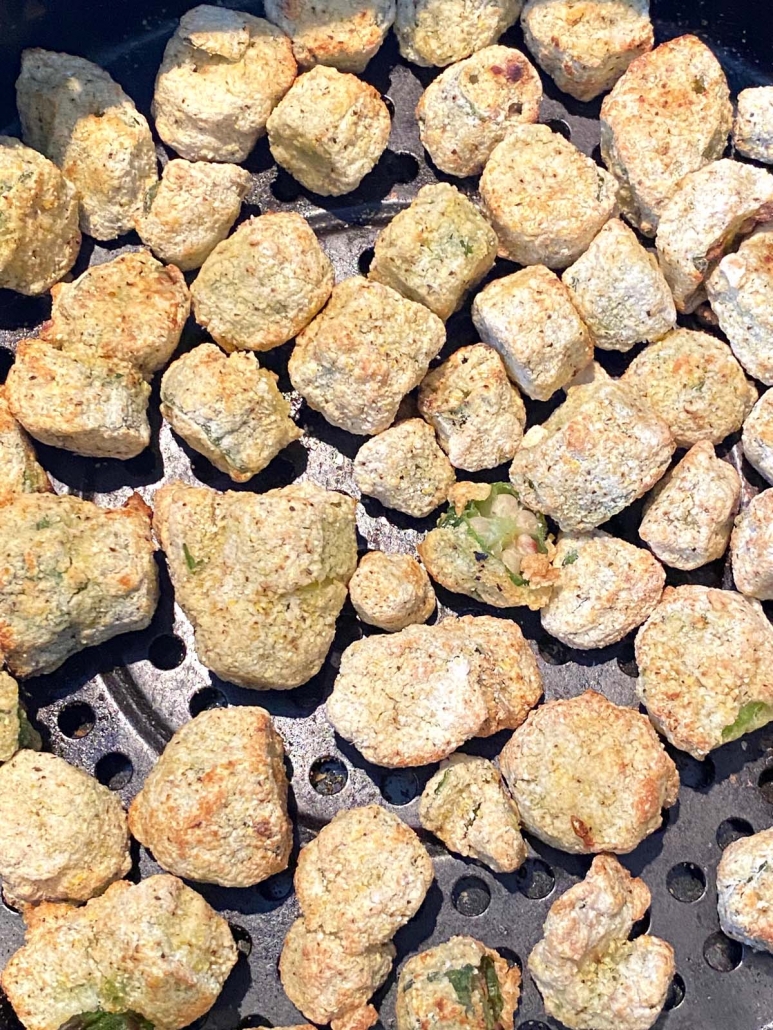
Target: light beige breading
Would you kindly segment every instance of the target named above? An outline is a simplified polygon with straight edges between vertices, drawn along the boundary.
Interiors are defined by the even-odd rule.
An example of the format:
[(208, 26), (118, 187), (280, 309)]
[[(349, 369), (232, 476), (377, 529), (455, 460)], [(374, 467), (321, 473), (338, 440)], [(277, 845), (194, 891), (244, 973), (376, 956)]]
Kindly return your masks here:
[(634, 923), (643, 917), (650, 903), (651, 893), (642, 880), (635, 878), (611, 855), (600, 855), (595, 858), (585, 879), (568, 890), (552, 904), (544, 925), (544, 935), (529, 955), (528, 967), (542, 995), (547, 1013), (572, 1030), (646, 1030), (653, 1025), (662, 1011), (675, 969), (674, 950), (666, 941), (647, 934), (627, 940)]
[(267, 0), (265, 7), (266, 17), (292, 38), (293, 52), (300, 67), (305, 70), (317, 64), (333, 66), (340, 71), (358, 73), (362, 72), (381, 46), (395, 18), (395, 0), (277, 0)]
[(520, 444), (526, 419), (526, 412), (519, 393), (510, 383), (503, 361), (495, 350), (480, 343), (458, 349), (442, 364), (427, 375), (421, 385), (418, 400), (420, 414), (435, 428), (440, 444), (454, 467), (468, 471), (493, 468), (513, 458)]
[(552, 77), (559, 89), (582, 101), (589, 101), (612, 88), (634, 59), (652, 49), (654, 41), (653, 27), (649, 15), (649, 0), (531, 0), (527, 0), (522, 13), (521, 22), (526, 44), (540, 66)]
[(377, 89), (354, 76), (323, 65), (319, 65), (301, 75), (268, 119), (267, 128), (271, 152), (276, 162), (309, 190), (322, 196), (339, 196), (353, 191), (377, 163), (388, 143), (391, 127), (389, 112)]
[(329, 303), (317, 318), (299, 334), (288, 367), (292, 384), (312, 408), (322, 413), (328, 422), (352, 433), (370, 435), (385, 431), (394, 421), (402, 398), (424, 378), (430, 362), (440, 351), (445, 340), (445, 331), (441, 320), (422, 305), (405, 299), (392, 289), (359, 277), (351, 277), (334, 287)]
[(51, 159), (77, 191), (80, 203), (80, 226), (84, 232), (100, 240), (110, 240), (132, 230), (135, 218), (141, 213), (145, 192), (156, 183), (158, 176), (155, 149), (147, 121), (121, 87), (102, 68), (80, 57), (41, 49), (29, 49), (22, 52), (21, 72), (16, 84), (17, 104), (25, 142)]
[(732, 591), (713, 589), (694, 584), (665, 589), (661, 602), (636, 636), (636, 655), (639, 671), (637, 691), (653, 723), (675, 746), (701, 760), (710, 751), (773, 720), (773, 630), (758, 601), (749, 600)]
[(196, 649), (201, 662), (225, 680), (255, 689), (299, 687), (319, 671), (334, 637), (337, 616), (346, 598), (346, 586), (356, 566), (355, 501), (306, 481), (258, 495), (246, 492), (220, 493), (171, 481), (155, 494), (154, 528), (167, 559), (176, 599), (194, 626)]
[(75, 188), (63, 176), (55, 164), (14, 138), (0, 135), (0, 220), (3, 230), (0, 240), (0, 287), (28, 295), (44, 293), (68, 272), (76, 260), (81, 245), (81, 234), (78, 227), (78, 198)]
[(0, 387), (0, 504), (6, 503), (19, 494), (51, 492), (52, 487), (46, 472), (37, 461), (33, 446), (28, 436), (12, 414), (7, 400), (5, 387)]
[(593, 359), (593, 341), (573, 302), (572, 295), (555, 274), (543, 266), (537, 265), (490, 282), (473, 300), (472, 318), (482, 340), (497, 350), (504, 362), (508, 375), (529, 398), (546, 401), (558, 389), (567, 383)]
[(722, 854), (717, 871), (718, 914), (723, 933), (757, 950), (773, 951), (773, 829), (768, 829), (732, 842)]
[(150, 850), (161, 868), (187, 879), (231, 887), (249, 887), (286, 868), (292, 844), (292, 825), (287, 813), (287, 779), (284, 767), (284, 745), (267, 712), (260, 708), (242, 706), (204, 711), (174, 734), (128, 811), (130, 833)]
[(735, 586), (742, 594), (764, 600), (773, 600), (773, 491), (766, 490), (753, 498), (736, 519), (731, 539), (732, 568)]
[(0, 507), (0, 652), (13, 675), (21, 677), (51, 672), (75, 652), (127, 632), (143, 629), (149, 625), (158, 600), (158, 576), (150, 530), (150, 511), (136, 494), (120, 509), (104, 509), (76, 497), (41, 494), (21, 494), (10, 503)]
[(409, 208), (398, 213), (376, 238), (373, 260), (368, 274), (371, 279), (393, 288), (409, 299), (422, 303), (444, 320), (460, 307), (467, 292), (476, 286), (493, 266), (497, 252), (497, 239), (493, 230), (476, 206), (453, 186), (447, 183), (437, 183), (421, 188)]
[(661, 810), (675, 804), (679, 787), (678, 770), (665, 751), (649, 721), (633, 709), (616, 706), (595, 691), (588, 691), (569, 700), (553, 700), (534, 710), (509, 741), (500, 755), (500, 768), (516, 802), (524, 828), (549, 845), (571, 853), (629, 852), (662, 824)]
[(227, 357), (219, 348), (211, 344), (202, 344), (174, 361), (164, 374), (161, 385), (161, 413), (171, 426), (193, 449), (206, 456), (217, 468), (226, 473), (236, 482), (246, 482), (263, 469), (285, 446), (304, 435), (290, 417), (290, 405), (277, 388), (277, 375), (260, 367), (254, 354), (236, 352)]
[(661, 561), (674, 568), (693, 570), (721, 557), (726, 551), (741, 493), (740, 478), (733, 466), (717, 457), (710, 441), (699, 441), (659, 483), (646, 503), (638, 534)]
[(135, 885), (123, 881), (113, 884), (103, 896), (92, 900), (84, 907), (46, 906), (47, 912), (29, 927), (24, 946), (12, 956), (2, 975), (2, 986), (27, 1030), (57, 1030), (74, 1015), (98, 1011), (114, 1013), (133, 1012), (145, 1018), (158, 1030), (179, 1030), (207, 1012), (216, 1000), (238, 956), (228, 923), (195, 892), (173, 876), (155, 875)]
[(334, 268), (307, 221), (295, 212), (272, 212), (243, 222), (230, 237), (218, 244), (204, 263), (191, 289), (195, 318), (225, 350), (269, 350), (286, 342), (300, 332), (324, 306), (334, 286)]
[(18, 683), (7, 673), (0, 670), (0, 763), (8, 762), (20, 748), (21, 721)]
[(428, 782), (420, 798), (419, 818), (423, 828), (435, 834), (453, 852), (475, 859), (498, 873), (513, 873), (527, 857), (526, 845), (521, 835), (518, 810), (505, 788), (496, 767), (488, 760), (459, 753), (442, 763), (439, 770)]
[(349, 597), (360, 619), (364, 622), (390, 632), (396, 632), (410, 625), (425, 623), (436, 608), (436, 597), (426, 571), (411, 555), (386, 553), (372, 550), (363, 556), (349, 584)]
[(744, 423), (742, 435), (743, 452), (746, 459), (769, 483), (773, 483), (773, 391), (769, 390), (762, 394)]
[(226, 238), (241, 209), (241, 205), (251, 186), (251, 176), (247, 171), (233, 164), (191, 163), (181, 159), (173, 159), (165, 166), (158, 187), (150, 190), (146, 195), (142, 212), (135, 221), (135, 227), (141, 239), (160, 259), (185, 271), (199, 268), (217, 244)]
[(515, 23), (522, 8), (522, 0), (397, 0), (397, 12), (394, 26), (401, 54), (406, 60), (421, 66), (445, 66), (461, 60), (496, 42), (506, 29)]
[(436, 166), (450, 175), (467, 176), (480, 174), (494, 147), (503, 140), (512, 127), (522, 122), (531, 123), (538, 121), (543, 86), (538, 74), (523, 53), (510, 47), (495, 45), (484, 48), (465, 60), (455, 63), (431, 82), (419, 100), (416, 111), (421, 141)]
[(545, 125), (517, 125), (493, 151), (481, 175), (480, 190), (485, 209), (499, 238), (499, 255), (522, 265), (543, 264), (552, 269), (566, 268), (580, 257), (603, 226), (618, 210), (618, 185), (614, 177), (581, 152), (571, 143)]
[(562, 275), (563, 283), (570, 288), (573, 301), (593, 337), (594, 344), (601, 349), (626, 352), (639, 342), (652, 342), (660, 339), (676, 326), (676, 309), (672, 294), (655, 256), (644, 249), (631, 229), (618, 219), (613, 219), (606, 224), (584, 254)]
[(685, 35), (668, 41), (635, 60), (604, 100), (601, 111), (601, 152), (607, 166), (620, 182), (620, 203), (625, 217), (647, 235), (654, 235), (663, 209), (679, 181), (686, 175), (721, 157), (726, 145), (733, 117), (728, 84), (721, 66), (709, 48), (695, 36)]
[(186, 12), (166, 47), (155, 85), (152, 113), (159, 136), (182, 157), (192, 161), (216, 161), (240, 163), (246, 159), (260, 136), (264, 135), (269, 115), (294, 82), (297, 68), (289, 38), (267, 21), (243, 12), (201, 4)]
[(736, 151), (746, 157), (773, 165), (773, 86), (744, 89), (738, 94), (737, 107), (733, 129), (733, 143)]

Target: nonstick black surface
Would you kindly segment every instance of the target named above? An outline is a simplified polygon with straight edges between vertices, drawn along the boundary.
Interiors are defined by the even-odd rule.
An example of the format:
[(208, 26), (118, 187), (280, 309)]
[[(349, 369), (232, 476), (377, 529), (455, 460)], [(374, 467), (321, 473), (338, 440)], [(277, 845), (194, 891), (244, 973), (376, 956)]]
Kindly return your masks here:
[[(323, 671), (309, 684), (292, 692), (250, 692), (215, 679), (196, 659), (190, 626), (177, 608), (161, 557), (162, 599), (151, 628), (73, 657), (54, 675), (24, 683), (25, 694), (48, 747), (98, 776), (129, 802), (175, 727), (213, 704), (260, 704), (272, 712), (288, 745), (297, 851), (339, 808), (381, 802), (417, 827), (417, 796), (435, 767), (390, 772), (369, 765), (328, 727), (323, 708), (343, 647), (363, 633), (350, 607), (341, 614), (338, 636)], [(682, 776), (682, 793), (662, 828), (622, 861), (652, 889), (651, 928), (675, 946), (678, 971), (658, 1030), (758, 1030), (773, 1026), (773, 957), (752, 952), (720, 935), (715, 904), (715, 870), (723, 845), (773, 823), (773, 729), (765, 729), (700, 761), (672, 751)], [(332, 200), (311, 196), (274, 165), (264, 139), (246, 162), (255, 179), (242, 218), (270, 210), (297, 210), (310, 219), (336, 266), (337, 279), (367, 268), (376, 231), (425, 184), (443, 177), (424, 158), (413, 113), (417, 98), (436, 72), (405, 65), (391, 36), (363, 76), (392, 101), (394, 116), (390, 147), (355, 194)], [(375, 999), (384, 1027), (393, 1027), (396, 972), (406, 955), (459, 934), (473, 934), (522, 965), (539, 936), (546, 911), (557, 895), (586, 872), (591, 859), (569, 856), (531, 840), (532, 856), (519, 873), (503, 877), (451, 855), (430, 838), (437, 877), (419, 916), (399, 933), (396, 969)], [(16, 135), (13, 87), (23, 46), (36, 45), (81, 54), (107, 67), (147, 116), (155, 72), (176, 18), (196, 2), (0, 0), (0, 125)], [(248, 891), (193, 885), (231, 921), (242, 955), (217, 1005), (195, 1026), (208, 1030), (302, 1022), (278, 982), (277, 961), (283, 936), (299, 910), (292, 892), (292, 868)], [(230, 481), (161, 426), (156, 385), (153, 446), (129, 462), (90, 460), (39, 445), (38, 454), (58, 488), (112, 506), (137, 489), (149, 502), (164, 479), (176, 477), (222, 489), (233, 488)], [(658, 41), (693, 30), (714, 48), (734, 89), (772, 82), (773, 8), (769, 0), (653, 0)], [(332, 488), (354, 492), (350, 463), (362, 440), (333, 428), (292, 394), (286, 372), (290, 344), (260, 358), (278, 373), (306, 434), (242, 489), (261, 492), (306, 476)], [(632, 638), (599, 652), (573, 652), (543, 634), (537, 615), (517, 608), (507, 613), (519, 623), (537, 651), (548, 698), (575, 695), (592, 686), (618, 703), (635, 705)], [(357, 511), (362, 549), (410, 550), (434, 520), (411, 520), (368, 500)], [(542, 118), (597, 158), (599, 102), (584, 105), (564, 97), (546, 77)], [(35, 332), (49, 312), (49, 302), (0, 291), (0, 373), (6, 374), (17, 339)], [(560, 1025), (545, 1016), (538, 993), (527, 973), (516, 1025), (521, 1030), (546, 1030)], [(18, 914), (0, 906), (0, 968), (23, 939), (23, 925)], [(75, 272), (141, 243), (132, 235), (105, 246), (86, 239)], [(729, 572), (720, 561), (688, 577), (670, 570), (669, 581), (732, 586)], [(476, 340), (467, 307), (449, 321), (447, 351)], [(764, 484), (743, 464), (731, 439), (722, 450), (746, 476), (747, 498)], [(634, 541), (639, 512), (636, 505), (608, 528)], [(484, 607), (440, 590), (443, 610), (479, 613)], [(464, 750), (494, 756), (508, 735), (472, 742)], [(158, 871), (150, 856), (137, 848), (133, 878)], [(19, 1030), (10, 1008), (0, 998), (0, 1030)], [(542, 421), (554, 404), (529, 403), (529, 422)], [(183, 337), (183, 349), (199, 343), (204, 335), (191, 321)], [(603, 359), (616, 374), (629, 359), (613, 355)], [(502, 40), (523, 49), (521, 33), (513, 28)], [(499, 260), (492, 275), (504, 275), (515, 267)], [(476, 180), (456, 181), (461, 188), (474, 194)], [(504, 466), (484, 478), (507, 479)], [(230, 4), (260, 14), (256, 3)]]

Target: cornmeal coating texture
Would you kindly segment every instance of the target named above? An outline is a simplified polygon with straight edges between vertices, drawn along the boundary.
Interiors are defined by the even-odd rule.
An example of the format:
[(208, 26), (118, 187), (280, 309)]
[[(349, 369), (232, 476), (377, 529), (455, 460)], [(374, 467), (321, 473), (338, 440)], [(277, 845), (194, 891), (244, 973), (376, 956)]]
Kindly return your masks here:
[(724, 933), (756, 950), (773, 951), (773, 829), (767, 829), (733, 842), (723, 852), (717, 871), (718, 910), (721, 927)]
[(293, 53), (300, 67), (305, 70), (319, 64), (332, 66), (343, 72), (361, 73), (380, 48), (394, 20), (396, 11), (395, 0), (315, 0), (314, 4), (301, 0), (268, 0), (264, 5), (267, 18), (292, 38)]
[(349, 584), (349, 597), (360, 619), (364, 622), (390, 632), (402, 630), (409, 625), (425, 623), (436, 609), (436, 596), (426, 571), (411, 555), (372, 551), (363, 556)]
[(37, 461), (33, 446), (27, 434), (12, 414), (7, 400), (5, 387), (0, 387), (0, 504), (6, 503), (19, 494), (51, 492), (52, 487), (46, 472)]
[(762, 600), (773, 600), (773, 491), (766, 490), (751, 499), (748, 505), (736, 518), (731, 540), (732, 567), (735, 586), (742, 594)]
[(8, 673), (0, 671), (0, 763), (8, 762), (20, 748), (21, 721), (21, 714), (18, 684)]
[(397, 0), (397, 12), (394, 26), (402, 57), (419, 66), (445, 66), (461, 60), (496, 42), (506, 29), (515, 23), (521, 11), (523, 0)]
[(773, 391), (767, 390), (759, 399), (744, 423), (742, 434), (743, 451), (746, 459), (769, 483), (773, 483)]
[(747, 88), (738, 94), (736, 114), (733, 127), (733, 143), (736, 151), (746, 157), (773, 165), (773, 86)]

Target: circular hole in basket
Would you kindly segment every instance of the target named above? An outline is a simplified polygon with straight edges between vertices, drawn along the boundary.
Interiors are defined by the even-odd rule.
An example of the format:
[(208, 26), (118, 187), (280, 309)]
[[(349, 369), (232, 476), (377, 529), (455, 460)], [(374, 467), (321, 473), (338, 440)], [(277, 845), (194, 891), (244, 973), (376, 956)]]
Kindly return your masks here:
[(374, 247), (368, 247), (360, 253), (358, 260), (358, 271), (364, 276), (368, 275), (374, 256)]
[(272, 1021), (263, 1016), (258, 1014), (243, 1017), (238, 1025), (240, 1030), (252, 1030), (256, 1028), (264, 1027), (270, 1030), (274, 1025)]
[(249, 932), (239, 924), (230, 922), (229, 925), (238, 952), (246, 958), (250, 956), (253, 946), (252, 938)]
[(629, 940), (633, 940), (648, 933), (651, 925), (651, 913), (649, 908), (642, 917), (634, 923), (629, 934)]
[(516, 872), (516, 884), (520, 893), (532, 900), (539, 900), (548, 896), (553, 890), (555, 886), (555, 876), (550, 866), (540, 858), (528, 858), (519, 868)]
[(631, 678), (638, 678), (638, 666), (635, 658), (626, 659), (618, 658), (618, 667), (623, 674)]
[(385, 774), (381, 779), (380, 790), (383, 798), (389, 803), (395, 806), (403, 806), (415, 799), (419, 792), (419, 783), (416, 774), (411, 770), (397, 770)]
[(314, 790), (319, 794), (325, 796), (331, 796), (340, 793), (346, 785), (348, 780), (348, 771), (344, 762), (334, 756), (325, 756), (315, 760), (309, 769), (309, 780)]
[(547, 1024), (537, 1020), (529, 1020), (518, 1025), (518, 1030), (552, 1030)]
[(754, 833), (753, 827), (746, 819), (732, 817), (723, 821), (716, 830), (716, 840), (719, 847), (723, 851), (732, 843), (737, 840), (750, 836)]
[(718, 972), (730, 972), (740, 966), (743, 956), (743, 946), (738, 942), (728, 937), (720, 931), (716, 931), (705, 940), (703, 947), (703, 955), (706, 962), (711, 968)]
[(81, 739), (87, 736), (93, 729), (96, 722), (96, 716), (93, 708), (85, 702), (73, 702), (63, 707), (58, 714), (57, 723), (60, 730), (65, 736), (74, 739)]
[(760, 774), (758, 781), (758, 786), (763, 797), (769, 804), (773, 804), (773, 766), (763, 770)]
[(677, 901), (684, 903), (695, 903), (703, 897), (706, 891), (706, 878), (702, 869), (693, 862), (683, 862), (672, 867), (668, 872), (666, 878), (666, 885), (669, 892)]
[(563, 119), (557, 118), (559, 119), (550, 119), (545, 123), (552, 131), (557, 133), (564, 137), (567, 140), (571, 140), (572, 136), (572, 130), (569, 124)]
[(228, 702), (222, 691), (215, 687), (210, 686), (202, 688), (194, 693), (189, 700), (189, 712), (193, 718), (205, 711), (215, 708), (221, 708), (228, 707)]
[(418, 160), (410, 153), (387, 150), (382, 157), (382, 162), (380, 166), (388, 178), (392, 179), (395, 183), (407, 184), (413, 181), (418, 177), (420, 168)]
[(714, 782), (716, 773), (713, 761), (709, 756), (701, 761), (686, 753), (673, 748), (669, 753), (674, 761), (680, 774), (680, 780), (682, 785), (698, 790), (706, 789)]
[(282, 203), (292, 203), (298, 200), (301, 194), (301, 188), (299, 183), (287, 172), (281, 168), (277, 168), (277, 173), (274, 179), (270, 184), (270, 189), (273, 196)]
[(288, 869), (269, 878), (258, 885), (258, 891), (263, 898), (268, 901), (274, 902), (283, 900), (291, 894), (293, 889), (293, 875)]
[(568, 648), (561, 642), (551, 637), (546, 637), (538, 642), (538, 649), (541, 656), (547, 664), (556, 665), (562, 665), (567, 663), (570, 658)]
[(149, 660), (156, 669), (163, 670), (171, 670), (180, 666), (186, 657), (186, 645), (179, 637), (173, 634), (165, 634), (155, 638), (151, 643), (148, 652)]
[(523, 963), (519, 955), (512, 949), (508, 947), (499, 947), (495, 949), (508, 964), (511, 967), (517, 966), (522, 972), (523, 968)]
[(457, 911), (462, 915), (468, 917), (473, 917), (481, 915), (488, 909), (491, 899), (491, 892), (485, 881), (475, 876), (465, 876), (458, 880), (452, 889), (452, 902)]
[(97, 780), (105, 786), (114, 791), (120, 790), (129, 784), (133, 776), (133, 764), (128, 756), (120, 752), (109, 752), (100, 758), (96, 764), (94, 774)]
[(671, 981), (664, 1004), (664, 1011), (670, 1011), (679, 1007), (684, 1000), (686, 990), (684, 980), (680, 974), (676, 973)]

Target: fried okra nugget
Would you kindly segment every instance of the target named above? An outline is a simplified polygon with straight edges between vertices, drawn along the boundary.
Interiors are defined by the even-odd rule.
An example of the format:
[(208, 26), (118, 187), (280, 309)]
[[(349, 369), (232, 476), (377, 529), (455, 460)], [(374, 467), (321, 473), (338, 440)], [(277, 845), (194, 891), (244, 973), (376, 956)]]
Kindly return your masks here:
[(287, 813), (287, 779), (283, 764), (285, 747), (268, 714), (262, 708), (240, 707), (204, 711), (177, 731), (150, 773), (128, 812), (131, 834), (152, 851), (157, 862), (168, 871), (187, 879), (233, 887), (249, 887), (286, 868), (292, 843), (292, 826)]
[(532, 712), (508, 742), (500, 756), (500, 768), (514, 798), (525, 829), (549, 845), (571, 853), (629, 852), (662, 824), (661, 810), (675, 804), (680, 783), (676, 766), (665, 751), (648, 719), (633, 709), (615, 706), (599, 693), (587, 691), (576, 698), (550, 701)]
[(733, 129), (733, 142), (735, 150), (743, 156), (769, 164), (773, 164), (773, 86), (747, 88), (738, 94), (736, 114)]
[(0, 387), (0, 504), (6, 503), (19, 494), (51, 492), (52, 486), (45, 471), (38, 462), (31, 441), (26, 433), (12, 414), (7, 400), (5, 387)]
[(340, 71), (361, 73), (380, 48), (395, 18), (395, 0), (286, 0), (267, 0), (265, 7), (266, 17), (291, 37), (294, 55), (300, 67), (305, 70), (319, 64), (333, 66)]
[(455, 936), (446, 942), (412, 956), (402, 968), (398, 982), (396, 1012), (397, 1030), (413, 1030), (430, 1026), (439, 1030), (512, 1030), (514, 1014), (519, 1001), (521, 976), (518, 965), (510, 966), (497, 952), (471, 937)]
[(146, 192), (158, 180), (156, 152), (147, 121), (137, 110), (132, 100), (105, 70), (80, 57), (41, 49), (29, 49), (22, 52), (21, 73), (16, 84), (17, 102), (24, 141), (53, 161), (76, 190), (80, 203), (80, 226), (83, 232), (99, 240), (110, 240), (132, 230), (135, 218), (141, 213)]
[(735, 586), (742, 594), (762, 600), (773, 600), (773, 491), (767, 490), (754, 497), (736, 519), (731, 540), (732, 567)]
[(441, 765), (439, 770), (428, 782), (420, 798), (419, 818), (423, 828), (435, 834), (452, 852), (475, 859), (499, 873), (512, 873), (522, 864), (527, 855), (526, 846), (520, 832), (520, 822), (517, 808), (505, 789), (496, 767), (487, 759), (456, 753)]
[(333, 288), (334, 276), (332, 265), (306, 220), (295, 212), (273, 212), (244, 221), (231, 236), (218, 244), (204, 263), (191, 289), (195, 318), (224, 350), (270, 350), (288, 341), (307, 325), (325, 304)]
[(6, 672), (0, 672), (0, 763), (9, 761), (19, 750), (26, 749), (39, 752), (43, 746), (40, 734), (30, 724), (25, 707), (19, 698), (19, 690), (17, 682)]
[(353, 191), (377, 163), (387, 145), (391, 129), (389, 111), (376, 88), (352, 75), (321, 64), (299, 77), (268, 119), (267, 127), (270, 150), (276, 162), (309, 190), (322, 196), (339, 196)]
[(769, 483), (773, 483), (773, 391), (767, 390), (758, 400), (744, 424), (742, 435), (743, 452), (746, 459)]
[(553, 269), (565, 268), (577, 260), (605, 224), (618, 210), (618, 184), (615, 178), (547, 125), (517, 125), (494, 149), (481, 175), (480, 190), (486, 212), (499, 238), (499, 256), (523, 265), (541, 264)]
[(135, 227), (142, 240), (162, 260), (184, 271), (199, 268), (217, 244), (226, 238), (241, 209), (242, 203), (251, 185), (251, 177), (247, 171), (233, 164), (193, 163), (175, 158), (167, 163), (158, 186), (146, 194), (143, 211), (135, 220)]
[(447, 66), (497, 42), (506, 29), (515, 23), (522, 8), (522, 0), (397, 0), (397, 12), (394, 26), (401, 54), (406, 60), (421, 66)]
[(420, 556), (432, 578), (448, 589), (474, 598), (496, 607), (527, 606), (535, 611), (547, 604), (553, 584), (558, 578), (558, 572), (550, 566), (555, 549), (544, 518), (524, 508), (510, 484), (458, 483), (449, 491), (449, 509), (418, 546)]
[(702, 760), (710, 751), (773, 720), (773, 630), (758, 601), (748, 600), (737, 593), (694, 585), (676, 587), (667, 587), (658, 606), (636, 636), (636, 655), (639, 671), (637, 691), (654, 725), (676, 747)]
[(442, 365), (429, 373), (422, 382), (418, 399), (419, 412), (435, 429), (440, 444), (454, 467), (469, 471), (493, 468), (512, 459), (520, 444), (526, 419), (526, 412), (518, 391), (511, 385), (502, 359), (495, 350), (482, 344), (457, 349)]
[(166, 371), (161, 382), (161, 413), (172, 427), (193, 449), (207, 457), (215, 467), (226, 473), (236, 482), (246, 482), (263, 469), (288, 444), (302, 436), (302, 432), (290, 418), (290, 405), (277, 388), (277, 375), (260, 367), (253, 353), (235, 353), (227, 356), (213, 344), (202, 344), (178, 358)]
[(632, 927), (648, 910), (651, 895), (643, 880), (634, 877), (611, 855), (600, 855), (595, 858), (585, 879), (568, 890), (552, 904), (544, 925), (543, 936), (529, 956), (528, 967), (541, 993), (547, 1013), (572, 1030), (646, 1030), (653, 1025), (662, 1011), (675, 969), (674, 950), (666, 941), (647, 934), (628, 940)]
[(156, 80), (152, 111), (159, 137), (182, 157), (190, 161), (243, 162), (265, 131), (269, 115), (294, 82), (297, 70), (290, 39), (266, 20), (242, 12), (204, 4), (187, 11), (167, 44)]
[(726, 551), (741, 493), (741, 481), (733, 466), (717, 457), (712, 444), (704, 440), (694, 445), (685, 456), (657, 485), (646, 505), (638, 534), (661, 561), (674, 568), (693, 570), (721, 557)]
[(423, 303), (444, 321), (460, 307), (467, 292), (479, 283), (493, 266), (497, 252), (497, 239), (493, 230), (474, 204), (449, 183), (437, 183), (422, 188), (408, 208), (398, 213), (377, 237), (368, 278), (393, 288), (409, 299)]
[(155, 494), (154, 528), (167, 559), (177, 601), (193, 624), (197, 654), (202, 663), (227, 681), (255, 689), (287, 689), (301, 685), (319, 671), (334, 637), (336, 620), (347, 596), (346, 586), (356, 567), (355, 500), (306, 482), (262, 493), (218, 492), (171, 481)]
[(426, 571), (411, 555), (372, 551), (363, 556), (349, 584), (349, 597), (360, 619), (365, 623), (390, 632), (396, 632), (410, 625), (425, 623), (436, 608), (436, 597)]
[(454, 64), (432, 81), (420, 98), (416, 111), (421, 141), (436, 166), (450, 175), (467, 176), (480, 174), (494, 147), (503, 140), (514, 125), (538, 121), (543, 86), (538, 74), (523, 53), (510, 47), (495, 45), (484, 48), (465, 60)]
[(718, 912), (721, 928), (726, 935), (739, 941), (756, 950), (773, 951), (773, 829), (768, 829), (732, 842), (723, 852), (717, 871)]
[(709, 48), (695, 36), (685, 35), (668, 41), (635, 60), (604, 100), (601, 111), (601, 152), (606, 165), (620, 182), (620, 202), (624, 216), (645, 234), (654, 236), (663, 209), (680, 180), (686, 175), (721, 157), (726, 145), (733, 117), (728, 84), (721, 66)]
[(422, 381), (431, 361), (440, 351), (445, 341), (445, 330), (441, 320), (421, 304), (407, 300), (394, 290), (360, 277), (352, 277), (335, 286), (328, 304), (318, 317), (299, 334), (288, 367), (292, 384), (312, 408), (321, 412), (329, 423), (356, 434), (371, 435), (383, 432), (393, 423), (402, 398)]
[(572, 300), (592, 336), (594, 344), (601, 349), (626, 352), (639, 342), (652, 342), (660, 339), (676, 326), (676, 309), (672, 294), (655, 256), (647, 252), (630, 229), (620, 219), (613, 219), (605, 225), (586, 251), (563, 275), (563, 282), (571, 291)]
[(197, 893), (175, 877), (157, 874), (135, 885), (123, 881), (113, 884), (104, 895), (88, 902), (85, 907), (47, 906), (47, 912), (29, 927), (24, 946), (13, 955), (2, 974), (2, 986), (26, 1030), (59, 1030), (70, 1018), (87, 1013), (134, 1013), (158, 1030), (179, 1030), (206, 1013), (215, 1002), (238, 956), (229, 925)]
[(43, 294), (68, 272), (76, 260), (81, 245), (81, 235), (78, 225), (78, 197), (74, 186), (64, 178), (55, 164), (14, 138), (0, 135), (0, 177), (3, 187), (0, 197), (0, 220), (3, 230), (0, 240), (0, 287), (28, 295)]

